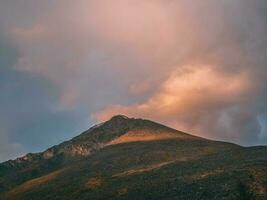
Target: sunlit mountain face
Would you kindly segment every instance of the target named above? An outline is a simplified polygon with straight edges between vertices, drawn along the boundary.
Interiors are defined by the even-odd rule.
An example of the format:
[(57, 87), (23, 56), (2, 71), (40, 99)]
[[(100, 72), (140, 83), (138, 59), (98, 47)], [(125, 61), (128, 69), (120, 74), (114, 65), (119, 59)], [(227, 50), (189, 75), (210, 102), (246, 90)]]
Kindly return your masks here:
[(52, 147), (41, 153), (28, 154), (15, 160), (5, 162), (0, 165), (0, 200), (48, 199), (101, 199), (232, 199), (256, 199), (263, 200), (267, 198), (267, 147), (254, 147), (246, 148), (234, 144), (209, 140), (184, 133), (149, 120), (130, 118), (121, 115), (112, 117), (110, 120), (98, 125), (94, 126), (73, 139)]

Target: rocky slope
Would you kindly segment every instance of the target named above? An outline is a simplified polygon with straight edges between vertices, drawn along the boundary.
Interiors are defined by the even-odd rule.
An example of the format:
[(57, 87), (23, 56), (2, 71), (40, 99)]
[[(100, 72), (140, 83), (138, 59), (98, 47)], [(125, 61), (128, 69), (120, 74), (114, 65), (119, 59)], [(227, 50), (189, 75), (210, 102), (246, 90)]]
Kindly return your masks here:
[(37, 200), (48, 199), (151, 199), (267, 199), (267, 147), (256, 147), (246, 148), (228, 143), (211, 141), (181, 132), (148, 120), (129, 118), (122, 116), (115, 116), (108, 121), (91, 128), (75, 138), (40, 153), (30, 154), (18, 159), (0, 164), (0, 199), (6, 200), (27, 199)]

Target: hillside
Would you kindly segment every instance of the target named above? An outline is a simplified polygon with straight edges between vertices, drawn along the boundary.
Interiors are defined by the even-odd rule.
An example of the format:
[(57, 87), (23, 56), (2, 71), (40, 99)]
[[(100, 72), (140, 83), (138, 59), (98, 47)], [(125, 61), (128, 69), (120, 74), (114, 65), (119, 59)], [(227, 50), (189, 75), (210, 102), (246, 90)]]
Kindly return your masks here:
[(262, 200), (267, 199), (267, 147), (253, 147), (247, 148), (228, 143), (213, 141), (187, 134), (148, 120), (129, 118), (122, 116), (115, 116), (108, 121), (93, 127), (74, 138), (40, 153), (30, 154), (12, 161), (8, 161), (0, 164), (0, 200), (57, 200), (114, 199), (171, 199), (188, 200), (216, 199), (220, 200), (245, 199), (257, 199)]

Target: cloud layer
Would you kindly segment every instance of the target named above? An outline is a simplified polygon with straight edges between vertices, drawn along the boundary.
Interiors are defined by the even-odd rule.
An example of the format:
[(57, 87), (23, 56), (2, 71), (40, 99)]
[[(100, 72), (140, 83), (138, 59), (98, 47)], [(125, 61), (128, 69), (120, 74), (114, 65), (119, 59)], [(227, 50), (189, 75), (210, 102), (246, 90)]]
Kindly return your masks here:
[(131, 116), (138, 117), (151, 118), (182, 130), (186, 131), (210, 138), (215, 138), (219, 137), (225, 140), (235, 140), (240, 142), (241, 139), (249, 141), (253, 141), (256, 134), (252, 132), (247, 132), (248, 135), (240, 134), (240, 131), (246, 131), (246, 128), (240, 128), (238, 132), (235, 128), (238, 124), (233, 122), (237, 117), (246, 121), (253, 120), (254, 116), (246, 116), (247, 108), (247, 104), (242, 102), (246, 97), (249, 90), (253, 87), (246, 73), (234, 74), (226, 74), (221, 72), (217, 72), (212, 66), (187, 66), (179, 67), (179, 70), (173, 72), (167, 80), (161, 84), (155, 94), (142, 103), (129, 106), (114, 105), (107, 108), (105, 110), (94, 115), (94, 117), (100, 121), (106, 120), (116, 113), (120, 113)]
[[(189, 0), (159, 0), (151, 1), (131, 0), (99, 1), (95, 0), (63, 1), (38, 1), (26, 0), (23, 5), (15, 1), (0, 4), (0, 17), (6, 20), (0, 26), (18, 51), (17, 62), (9, 67), (18, 73), (31, 74), (50, 83), (57, 92), (56, 103), (46, 103), (50, 109), (62, 115), (66, 112), (75, 114), (80, 119), (87, 113), (89, 122), (108, 119), (111, 115), (121, 113), (137, 117), (146, 117), (166, 123), (179, 129), (215, 139), (221, 139), (247, 145), (266, 143), (266, 119), (267, 105), (266, 101), (267, 77), (267, 41), (266, 37), (267, 27), (266, 4), (264, 0), (216, 0), (197, 1)], [(31, 4), (36, 9), (31, 9)]]

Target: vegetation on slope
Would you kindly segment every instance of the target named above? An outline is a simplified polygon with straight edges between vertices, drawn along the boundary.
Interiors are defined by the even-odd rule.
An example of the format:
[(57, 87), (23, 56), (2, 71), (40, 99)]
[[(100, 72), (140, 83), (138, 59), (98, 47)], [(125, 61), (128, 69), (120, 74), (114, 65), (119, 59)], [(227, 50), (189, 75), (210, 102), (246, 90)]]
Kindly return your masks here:
[[(2, 190), (0, 200), (56, 200), (77, 199), (82, 200), (91, 199), (195, 199), (242, 200), (251, 199), (267, 200), (267, 148), (261, 147), (245, 148), (232, 144), (207, 140), (189, 135), (169, 128), (150, 121), (138, 119), (129, 119), (122, 116), (118, 116), (99, 126), (90, 129), (74, 139), (52, 148), (53, 156), (44, 157), (44, 153), (34, 154), (30, 161), (10, 161), (1, 165), (1, 177), (0, 181)], [(158, 139), (136, 141), (129, 137), (135, 137), (134, 133), (141, 134), (145, 138), (150, 137)], [(82, 147), (79, 152), (86, 152), (90, 150), (90, 154), (76, 153), (68, 153), (72, 148)], [(164, 137), (168, 135), (177, 134), (177, 137)]]

